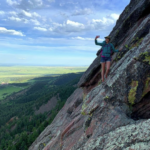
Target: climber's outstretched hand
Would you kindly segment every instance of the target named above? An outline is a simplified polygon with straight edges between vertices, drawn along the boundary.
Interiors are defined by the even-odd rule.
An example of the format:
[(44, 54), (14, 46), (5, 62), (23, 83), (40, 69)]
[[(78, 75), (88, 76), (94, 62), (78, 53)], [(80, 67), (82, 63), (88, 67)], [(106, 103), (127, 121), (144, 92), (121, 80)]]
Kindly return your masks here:
[(99, 38), (101, 36), (96, 36), (95, 39)]

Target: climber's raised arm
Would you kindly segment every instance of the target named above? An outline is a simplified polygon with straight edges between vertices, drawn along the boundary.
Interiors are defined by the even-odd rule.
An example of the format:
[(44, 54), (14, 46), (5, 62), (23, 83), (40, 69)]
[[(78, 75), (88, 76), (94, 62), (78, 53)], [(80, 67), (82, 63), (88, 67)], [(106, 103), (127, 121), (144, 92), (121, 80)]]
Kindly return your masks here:
[(95, 44), (98, 45), (103, 46), (104, 44), (104, 42), (101, 43), (97, 42), (97, 38), (101, 37), (100, 36), (96, 36), (95, 39)]

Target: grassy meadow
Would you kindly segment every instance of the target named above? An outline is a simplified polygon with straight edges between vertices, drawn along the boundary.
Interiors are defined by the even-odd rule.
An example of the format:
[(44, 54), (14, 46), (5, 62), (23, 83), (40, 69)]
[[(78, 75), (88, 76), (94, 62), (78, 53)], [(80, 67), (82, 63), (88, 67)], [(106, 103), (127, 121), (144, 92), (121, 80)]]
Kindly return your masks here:
[[(58, 67), (40, 66), (4, 66), (0, 66), (0, 100), (1, 100), (14, 93), (22, 90), (30, 86), (30, 84), (31, 84), (36, 81), (35, 79), (39, 77), (50, 76), (55, 77), (53, 76), (58, 76), (63, 74), (72, 73), (83, 72), (88, 68), (84, 67)], [(29, 83), (29, 85), (25, 85), (20, 83)], [(20, 85), (15, 86), (14, 83), (18, 83)]]
[(84, 72), (86, 69), (86, 67), (57, 67), (39, 66), (16, 66), (4, 67), (0, 66), (0, 83), (23, 83), (29, 81), (31, 79), (42, 76), (55, 76), (70, 73)]
[(22, 87), (24, 86), (20, 87), (10, 85), (6, 85), (1, 88), (0, 89), (0, 100), (6, 98), (7, 96), (13, 94), (11, 93), (17, 92), (26, 88), (27, 87)]

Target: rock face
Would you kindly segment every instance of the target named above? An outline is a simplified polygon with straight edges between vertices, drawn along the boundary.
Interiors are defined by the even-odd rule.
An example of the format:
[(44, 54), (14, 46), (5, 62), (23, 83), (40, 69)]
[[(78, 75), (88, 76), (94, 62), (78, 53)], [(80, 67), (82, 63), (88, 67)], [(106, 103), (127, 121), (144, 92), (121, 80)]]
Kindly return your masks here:
[(58, 96), (56, 97), (57, 96), (53, 97), (46, 103), (48, 104), (44, 104), (37, 110), (35, 112), (36, 116), (38, 114), (42, 114), (46, 112), (51, 111), (56, 105), (59, 98)]
[(125, 51), (113, 54), (113, 59), (110, 72), (105, 82), (101, 83), (101, 73), (100, 56), (97, 57), (81, 78), (78, 84), (79, 87), (74, 92), (68, 99), (65, 105), (55, 118), (51, 125), (50, 125), (45, 129), (31, 146), (28, 150), (150, 150), (150, 10), (150, 0), (131, 0), (130, 4), (125, 9), (118, 20), (113, 30), (110, 34), (113, 43), (118, 49), (122, 49)]

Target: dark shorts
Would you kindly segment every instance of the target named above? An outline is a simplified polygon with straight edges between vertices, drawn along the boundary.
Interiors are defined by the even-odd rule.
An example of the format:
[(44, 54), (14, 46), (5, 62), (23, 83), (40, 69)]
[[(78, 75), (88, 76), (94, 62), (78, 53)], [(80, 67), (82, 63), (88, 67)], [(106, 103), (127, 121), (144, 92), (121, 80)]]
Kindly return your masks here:
[(101, 57), (101, 63), (109, 61), (111, 61), (111, 57)]

